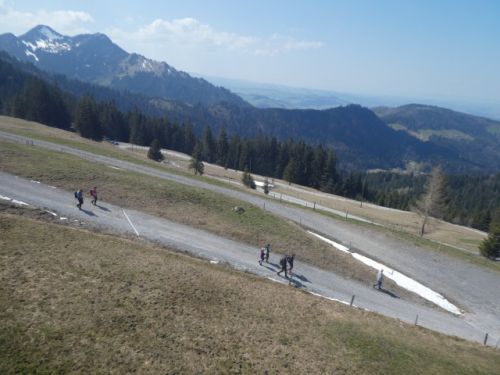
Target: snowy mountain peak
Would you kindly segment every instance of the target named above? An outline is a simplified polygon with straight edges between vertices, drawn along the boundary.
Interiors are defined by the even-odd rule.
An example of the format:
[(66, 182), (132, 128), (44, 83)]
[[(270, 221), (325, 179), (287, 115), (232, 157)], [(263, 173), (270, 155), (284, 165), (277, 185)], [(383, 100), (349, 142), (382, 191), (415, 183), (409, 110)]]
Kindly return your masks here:
[(48, 26), (44, 25), (38, 25), (19, 37), (20, 39), (25, 40), (32, 42), (36, 40), (48, 40), (53, 41), (63, 39), (63, 35), (60, 34)]
[(19, 37), (20, 41), (26, 46), (25, 54), (32, 57), (39, 62), (36, 52), (39, 51), (43, 51), (47, 53), (54, 54), (71, 51), (72, 47), (71, 39), (66, 38), (49, 27), (44, 25), (39, 25), (29, 31), (25, 34)]
[(59, 34), (49, 27), (47, 26), (40, 26), (39, 30), (40, 34), (44, 35), (47, 39), (52, 40), (62, 39), (62, 35)]

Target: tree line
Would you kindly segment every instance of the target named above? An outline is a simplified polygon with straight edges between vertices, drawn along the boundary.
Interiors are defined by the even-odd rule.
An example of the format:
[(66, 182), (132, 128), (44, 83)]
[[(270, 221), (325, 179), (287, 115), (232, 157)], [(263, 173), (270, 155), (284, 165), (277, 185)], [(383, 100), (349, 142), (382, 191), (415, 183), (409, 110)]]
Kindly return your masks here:
[[(228, 135), (223, 127), (214, 135), (210, 126), (198, 134), (190, 123), (177, 124), (164, 117), (146, 115), (137, 108), (123, 112), (111, 101), (96, 101), (92, 95), (83, 95), (79, 99), (63, 91), (58, 87), (39, 78), (21, 71), (0, 59), (0, 112), (4, 114), (39, 122), (58, 128), (78, 131), (82, 136), (99, 141), (105, 137), (148, 147), (156, 139), (159, 146), (192, 155), (196, 151), (197, 161), (205, 161), (218, 164), (226, 168), (236, 169), (275, 178), (355, 199), (370, 201), (380, 205), (406, 210), (412, 209), (423, 192), (426, 176), (418, 174), (348, 172), (339, 170), (337, 157), (334, 149), (321, 145), (312, 145), (300, 140), (287, 139), (283, 141), (261, 134), (253, 138), (244, 138), (236, 134)], [(459, 224), (471, 226), (483, 230), (488, 230), (496, 208), (500, 207), (500, 174), (494, 175), (451, 175), (446, 177), (447, 203), (444, 210), (444, 219)]]

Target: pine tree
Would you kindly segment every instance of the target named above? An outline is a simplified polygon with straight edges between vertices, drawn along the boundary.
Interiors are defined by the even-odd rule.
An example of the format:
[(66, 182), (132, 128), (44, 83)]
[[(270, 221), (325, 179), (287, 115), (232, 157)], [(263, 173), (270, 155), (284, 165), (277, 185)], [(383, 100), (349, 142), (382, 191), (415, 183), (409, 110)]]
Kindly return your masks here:
[(224, 127), (221, 127), (219, 135), (217, 142), (216, 153), (216, 163), (226, 168), (227, 168), (228, 160), (229, 143), (227, 137)]
[(480, 244), (479, 248), (482, 255), (488, 258), (493, 259), (500, 258), (500, 209), (497, 210), (490, 224), (489, 233), (487, 238)]
[(269, 182), (267, 176), (264, 181), (263, 188), (263, 192), (267, 195), (269, 194), (270, 190)]
[(92, 97), (87, 95), (83, 97), (78, 104), (75, 117), (75, 124), (76, 128), (79, 132), (82, 137), (88, 138), (99, 141), (102, 140), (103, 134), (102, 129), (99, 122), (97, 109), (95, 101)]
[(189, 169), (193, 170), (195, 175), (199, 174), (200, 176), (203, 175), (204, 171), (204, 165), (202, 159), (202, 147), (200, 143), (198, 142), (195, 146), (193, 152), (192, 157), (189, 164)]
[(256, 189), (256, 185), (253, 178), (249, 172), (247, 168), (245, 168), (245, 169), (242, 176), (242, 181), (243, 185), (248, 187), (252, 189)]
[(160, 143), (158, 139), (154, 139), (156, 140), (153, 140), (148, 151), (147, 157), (155, 161), (161, 161), (165, 158), (161, 152)]
[(203, 138), (203, 145), (202, 152), (203, 160), (205, 160), (210, 163), (214, 162), (216, 157), (216, 149), (217, 149), (215, 140), (214, 140), (211, 129), (207, 126), (204, 131)]

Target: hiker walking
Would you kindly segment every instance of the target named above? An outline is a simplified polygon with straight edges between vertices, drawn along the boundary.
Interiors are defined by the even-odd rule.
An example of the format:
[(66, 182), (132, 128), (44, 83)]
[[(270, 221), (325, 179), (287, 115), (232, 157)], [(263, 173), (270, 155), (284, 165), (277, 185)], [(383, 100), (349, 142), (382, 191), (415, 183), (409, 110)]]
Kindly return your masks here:
[(287, 261), (289, 266), (289, 272), (292, 277), (292, 272), (294, 264), (294, 260), (295, 254), (291, 254), (293, 255), (287, 257)]
[(90, 190), (90, 194), (92, 197), (93, 198), (91, 202), (94, 205), (98, 204), (97, 203), (97, 189), (98, 188), (94, 187)]
[(281, 269), (279, 272), (276, 273), (279, 275), (283, 272), (285, 273), (285, 277), (288, 278), (287, 271), (287, 257), (285, 254), (280, 260), (279, 265), (280, 263)]
[(270, 263), (267, 261), (269, 261), (270, 249), (270, 244), (267, 244), (265, 248), (266, 249), (265, 258), (266, 263)]
[(80, 211), (84, 201), (83, 194), (83, 190), (81, 189), (75, 192), (75, 197), (78, 201), (77, 205), (76, 205), (79, 209)]
[(262, 267), (262, 264), (265, 258), (266, 251), (265, 247), (264, 247), (260, 249), (260, 256), (259, 263)]
[(373, 285), (374, 289), (375, 287), (380, 290), (382, 288), (383, 278), (384, 278), (383, 271), (384, 273), (383, 269), (380, 269), (377, 274), (376, 282), (377, 283)]

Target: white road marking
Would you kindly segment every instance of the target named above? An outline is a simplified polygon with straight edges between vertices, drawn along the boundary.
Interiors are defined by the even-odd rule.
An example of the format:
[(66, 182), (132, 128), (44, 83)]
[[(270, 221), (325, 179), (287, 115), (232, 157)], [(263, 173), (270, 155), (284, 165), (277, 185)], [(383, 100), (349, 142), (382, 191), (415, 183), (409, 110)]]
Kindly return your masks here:
[(139, 233), (131, 221), (129, 217), (124, 210), (122, 210), (126, 218), (133, 229), (138, 237), (139, 237)]

